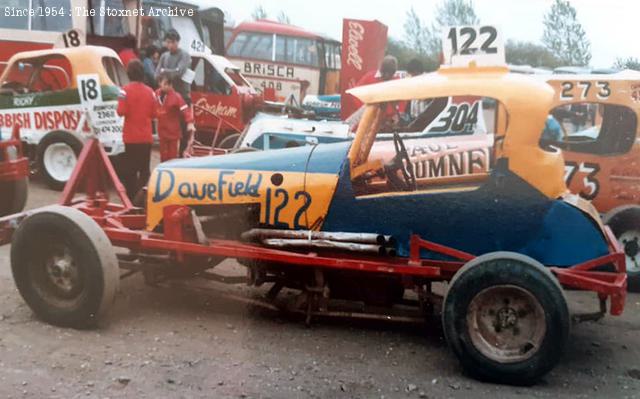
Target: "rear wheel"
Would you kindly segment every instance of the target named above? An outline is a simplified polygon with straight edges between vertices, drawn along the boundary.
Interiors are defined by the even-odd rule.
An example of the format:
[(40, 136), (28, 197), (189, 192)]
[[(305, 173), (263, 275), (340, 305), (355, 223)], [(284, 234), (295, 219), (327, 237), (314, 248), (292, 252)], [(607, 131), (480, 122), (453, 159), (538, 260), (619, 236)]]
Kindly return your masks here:
[(528, 385), (536, 382), (556, 365), (559, 360), (567, 341), (570, 327), (570, 316), (562, 289), (554, 276), (537, 261), (519, 254), (504, 252), (497, 252), (478, 257), (463, 267), (452, 280), (444, 301), (443, 322), (445, 337), (467, 373), (479, 379), (515, 385)]
[(26, 204), (28, 193), (28, 178), (26, 177), (21, 179), (12, 181), (0, 182), (0, 193), (3, 193), (0, 197), (0, 216), (4, 216), (21, 212), (24, 208)]
[(102, 229), (87, 215), (73, 208), (52, 206), (32, 215), (22, 222), (14, 234), (11, 249), (11, 264), (13, 277), (17, 287), (24, 300), (38, 317), (49, 323), (60, 326), (81, 328), (94, 325), (105, 313), (114, 300), (119, 280), (118, 262), (108, 238)]
[(621, 245), (625, 254), (626, 264), (626, 268), (628, 279), (628, 291), (640, 292), (640, 208), (635, 206), (630, 206), (617, 209), (611, 212), (604, 217), (604, 222), (609, 226)]
[(47, 185), (53, 189), (58, 190), (62, 190), (67, 182), (70, 178), (76, 165), (78, 157), (82, 149), (83, 145), (79, 138), (68, 132), (62, 131), (54, 131), (46, 135), (38, 145), (37, 156), (39, 170)]

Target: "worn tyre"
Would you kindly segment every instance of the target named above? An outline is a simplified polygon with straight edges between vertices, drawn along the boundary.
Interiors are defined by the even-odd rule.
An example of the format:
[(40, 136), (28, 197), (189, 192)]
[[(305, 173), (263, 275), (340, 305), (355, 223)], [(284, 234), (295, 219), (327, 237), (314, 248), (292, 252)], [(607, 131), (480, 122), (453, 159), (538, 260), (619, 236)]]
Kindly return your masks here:
[(51, 324), (67, 327), (83, 328), (94, 326), (106, 312), (114, 300), (119, 281), (118, 261), (108, 238), (102, 229), (87, 215), (75, 209), (61, 206), (52, 206), (32, 215), (22, 222), (13, 237), (11, 252), (11, 265), (13, 277), (21, 295), (37, 317)]
[(568, 339), (570, 327), (570, 315), (562, 289), (553, 275), (538, 262), (523, 255), (506, 252), (497, 252), (481, 256), (467, 263), (454, 277), (444, 300), (442, 320), (446, 340), (467, 373), (474, 377), (482, 380), (515, 385), (530, 385), (535, 383), (558, 363)]
[(636, 206), (626, 206), (615, 209), (604, 216), (603, 222), (609, 226), (619, 242), (625, 253), (627, 275), (628, 277), (628, 291), (640, 292), (640, 207)]
[(77, 137), (70, 133), (65, 131), (54, 131), (47, 134), (40, 142), (37, 147), (37, 157), (38, 167), (42, 177), (48, 186), (55, 190), (61, 191), (70, 177), (77, 162), (78, 157), (82, 149), (83, 145), (82, 141)]
[(28, 193), (28, 178), (26, 177), (21, 179), (12, 181), (0, 182), (0, 217), (21, 212), (24, 208), (26, 204)]

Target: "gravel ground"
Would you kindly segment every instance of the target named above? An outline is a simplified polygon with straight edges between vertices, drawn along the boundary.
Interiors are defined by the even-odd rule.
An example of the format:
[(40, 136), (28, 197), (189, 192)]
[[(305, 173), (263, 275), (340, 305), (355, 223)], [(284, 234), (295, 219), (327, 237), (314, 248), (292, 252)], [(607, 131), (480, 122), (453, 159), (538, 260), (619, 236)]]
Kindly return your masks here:
[[(640, 396), (640, 295), (630, 294), (624, 315), (576, 326), (572, 331), (572, 339), (560, 364), (536, 387), (522, 388), (480, 383), (463, 375), (454, 357), (447, 348), (438, 325), (414, 326), (341, 320), (320, 320), (308, 329), (301, 321), (189, 288), (150, 288), (137, 276), (123, 281), (114, 308), (105, 324), (98, 329), (86, 331), (57, 328), (38, 321), (21, 299), (12, 281), (9, 265), (9, 246), (0, 249), (0, 397), (31, 398), (299, 398), (473, 398), (534, 397), (562, 398), (586, 397), (631, 398)], [(59, 196), (36, 182), (30, 188), (29, 208), (54, 203)], [(595, 303), (592, 297), (579, 293), (569, 293), (571, 308), (582, 309)], [(261, 293), (236, 286), (237, 293)], [(234, 262), (226, 262), (225, 268), (235, 269)]]

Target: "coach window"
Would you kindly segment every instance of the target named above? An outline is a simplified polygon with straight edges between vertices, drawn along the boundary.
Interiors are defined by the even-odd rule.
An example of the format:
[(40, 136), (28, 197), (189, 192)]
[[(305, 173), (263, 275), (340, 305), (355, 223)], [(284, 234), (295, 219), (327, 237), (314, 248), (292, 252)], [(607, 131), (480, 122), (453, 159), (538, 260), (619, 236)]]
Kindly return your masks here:
[(317, 45), (315, 40), (309, 39), (299, 38), (295, 39), (294, 54), (294, 62), (295, 64), (311, 66), (316, 67), (319, 65), (318, 60), (318, 51)]
[[(149, 16), (140, 19), (141, 25), (141, 46), (145, 48), (151, 45), (155, 45), (162, 48), (162, 41), (165, 34), (171, 26), (169, 17), (161, 16), (147, 17)], [(145, 15), (148, 15), (152, 6), (150, 5), (145, 5)]]
[[(72, 28), (72, 22), (70, 12), (71, 9), (70, 0), (33, 0), (31, 4), (31, 9), (35, 11), (35, 15), (30, 18), (28, 15), (15, 16), (0, 18), (0, 28), (9, 29), (35, 30), (46, 31), (64, 32)], [(23, 0), (5, 0), (0, 2), (3, 7), (0, 10), (4, 12), (4, 7), (14, 7), (18, 9), (26, 8)], [(38, 9), (41, 6), (43, 11), (47, 7), (55, 10), (56, 14), (47, 16), (44, 12), (40, 13)], [(62, 15), (57, 12), (64, 11)]]
[(340, 45), (332, 42), (324, 41), (325, 60), (325, 64), (326, 68), (333, 70), (337, 70), (341, 68), (340, 49)]
[(224, 45), (225, 47), (228, 46), (233, 35), (233, 29), (225, 26), (224, 29)]
[(553, 109), (549, 115), (540, 139), (540, 144), (543, 149), (553, 151), (555, 147), (573, 152), (607, 155), (622, 154), (628, 152), (635, 141), (638, 121), (635, 112), (626, 106), (610, 104), (604, 104), (589, 102), (580, 102), (571, 104), (559, 106)]
[[(130, 34), (127, 16), (110, 15), (104, 16), (100, 12), (96, 12), (95, 16), (90, 17), (89, 23), (93, 34), (100, 36), (113, 37), (124, 37)], [(118, 10), (126, 10), (123, 0), (91, 0), (89, 4), (91, 8), (98, 9), (101, 7), (107, 7)]]
[[(27, 15), (21, 16), (16, 16), (8, 17), (4, 16), (0, 20), (0, 28), (7, 29), (16, 29), (29, 30), (29, 18)], [(25, 8), (24, 0), (4, 0), (2, 5), (7, 7)], [(4, 6), (0, 10), (4, 14)]]
[(294, 55), (293, 51), (295, 39), (287, 36), (277, 35), (276, 38), (276, 57), (275, 61), (283, 63), (294, 63)]
[(231, 56), (253, 59), (272, 61), (273, 57), (274, 35), (248, 32), (243, 32), (238, 34), (230, 47), (228, 51), (228, 55)]
[(62, 32), (66, 32), (72, 28), (72, 20), (70, 11), (71, 9), (70, 0), (33, 0), (32, 4), (32, 8), (39, 8), (44, 11), (46, 7), (58, 11), (64, 10), (64, 14), (46, 15), (45, 11), (41, 15), (36, 15), (32, 17), (31, 30)]

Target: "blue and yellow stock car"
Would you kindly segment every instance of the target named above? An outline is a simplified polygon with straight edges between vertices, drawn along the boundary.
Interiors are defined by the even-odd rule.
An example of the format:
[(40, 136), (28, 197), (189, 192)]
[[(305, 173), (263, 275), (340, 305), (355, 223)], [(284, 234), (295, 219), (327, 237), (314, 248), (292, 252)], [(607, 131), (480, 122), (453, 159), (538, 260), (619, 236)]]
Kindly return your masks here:
[[(113, 251), (106, 251), (104, 242), (134, 250), (119, 262), (130, 270), (144, 270), (148, 279), (184, 273), (212, 275), (208, 270), (225, 258), (235, 258), (248, 268), (250, 285), (273, 284), (267, 297), (274, 300), (283, 287), (301, 291), (292, 308), (308, 316), (365, 316), (384, 308), (391, 315), (399, 304), (415, 304), (419, 314), (441, 307), (445, 337), (466, 371), (479, 378), (525, 385), (536, 381), (557, 363), (568, 339), (570, 318), (562, 286), (597, 292), (602, 317), (609, 299), (611, 314), (620, 314), (624, 307), (626, 283), (624, 256), (591, 204), (569, 193), (563, 179), (564, 163), (560, 150), (540, 146), (540, 137), (555, 93), (549, 84), (521, 75), (510, 74), (506, 68), (471, 66), (467, 68), (443, 68), (435, 73), (353, 89), (351, 93), (367, 104), (354, 141), (173, 161), (157, 166), (149, 181), (145, 214), (124, 205), (104, 204), (103, 196), (90, 193), (88, 203), (67, 202), (85, 213), (51, 209), (29, 216), (14, 235), (12, 257), (14, 277), (22, 295), (38, 315), (56, 324), (75, 325), (98, 318), (114, 294)], [(431, 146), (420, 153), (423, 158), (411, 162), (402, 136), (394, 135), (395, 158), (389, 160), (372, 149), (378, 133), (385, 124), (388, 103), (426, 100), (456, 96), (482, 97), (495, 105), (486, 127), (492, 131), (493, 144), (481, 153), (470, 149), (458, 157), (443, 157)], [(58, 241), (72, 233), (71, 224), (84, 232), (85, 245), (94, 245), (99, 257), (75, 247), (78, 240), (66, 240), (68, 260), (62, 266), (88, 267), (102, 279), (95, 292), (65, 308), (45, 295), (25, 270), (48, 267), (45, 254), (33, 259), (33, 236), (42, 235), (45, 221), (49, 230), (60, 224), (59, 232), (41, 240)], [(450, 107), (449, 124), (469, 120), (465, 107)], [(360, 311), (337, 311), (333, 299), (357, 301)], [(447, 152), (456, 140), (443, 129), (434, 137)], [(432, 282), (449, 281), (444, 298), (432, 293)], [(416, 166), (428, 170), (416, 178)], [(76, 256), (85, 262), (71, 262)]]

